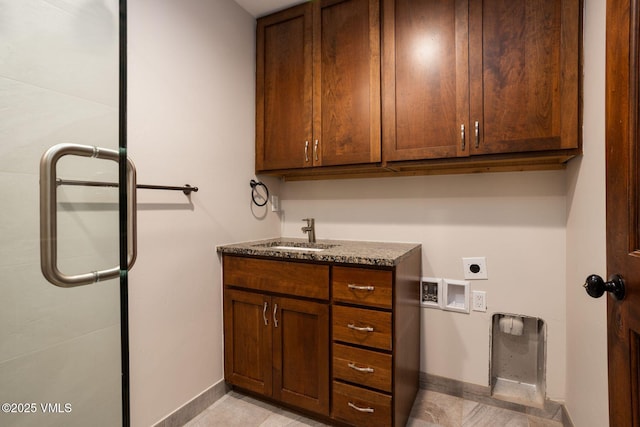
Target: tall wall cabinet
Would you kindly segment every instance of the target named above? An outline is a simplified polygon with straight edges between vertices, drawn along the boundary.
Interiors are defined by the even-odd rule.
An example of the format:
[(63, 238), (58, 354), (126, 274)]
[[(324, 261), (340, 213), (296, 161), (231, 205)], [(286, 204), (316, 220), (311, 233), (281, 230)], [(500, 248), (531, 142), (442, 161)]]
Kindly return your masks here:
[(307, 3), (257, 20), (257, 92), (256, 171), (294, 178), (358, 173), (392, 174), (419, 170), (446, 173), (456, 169), (464, 171), (540, 169), (562, 168), (566, 161), (581, 152), (581, 0), (323, 0)]

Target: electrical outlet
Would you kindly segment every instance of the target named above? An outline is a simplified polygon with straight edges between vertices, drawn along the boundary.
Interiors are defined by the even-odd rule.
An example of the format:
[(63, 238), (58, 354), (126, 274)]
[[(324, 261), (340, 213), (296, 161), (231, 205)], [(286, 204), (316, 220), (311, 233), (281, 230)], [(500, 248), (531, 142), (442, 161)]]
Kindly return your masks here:
[(467, 258), (462, 258), (463, 268), (464, 274), (464, 278), (468, 280), (488, 279), (487, 265), (485, 257), (469, 257)]
[(277, 195), (271, 195), (271, 211), (274, 212), (279, 212), (280, 209), (279, 204), (279, 199)]
[(486, 300), (486, 292), (484, 291), (473, 291), (472, 294), (472, 307), (473, 311), (478, 311), (485, 312), (487, 311)]

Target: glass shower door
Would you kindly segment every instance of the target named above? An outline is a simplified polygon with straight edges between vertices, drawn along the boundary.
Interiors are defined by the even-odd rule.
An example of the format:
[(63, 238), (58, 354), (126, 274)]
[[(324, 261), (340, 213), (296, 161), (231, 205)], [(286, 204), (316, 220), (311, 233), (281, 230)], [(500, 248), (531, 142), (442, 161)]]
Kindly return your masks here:
[[(119, 0), (0, 0), (0, 216), (0, 426), (120, 426), (123, 419), (120, 292), (119, 169), (112, 153), (119, 153)], [(65, 153), (57, 159), (49, 189), (53, 199), (48, 214), (40, 199), (40, 163), (44, 152), (60, 144), (102, 148), (102, 153), (93, 158)], [(53, 269), (67, 277), (89, 274), (90, 279), (69, 286), (59, 283), (55, 285), (45, 279), (41, 265), (41, 210), (55, 219), (49, 231), (56, 239), (52, 242), (46, 231), (44, 245), (54, 252)], [(115, 188), (77, 185), (78, 181), (114, 183)], [(93, 272), (112, 270), (108, 276)]]

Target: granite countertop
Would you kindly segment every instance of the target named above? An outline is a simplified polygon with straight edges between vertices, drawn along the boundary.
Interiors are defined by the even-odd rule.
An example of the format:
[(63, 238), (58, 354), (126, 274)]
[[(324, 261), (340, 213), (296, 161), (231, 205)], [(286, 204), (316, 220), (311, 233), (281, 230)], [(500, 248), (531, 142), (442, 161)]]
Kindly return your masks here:
[[(404, 258), (415, 251), (420, 250), (421, 245), (417, 243), (400, 243), (338, 240), (319, 240), (314, 244), (310, 244), (305, 238), (294, 238), (282, 237), (272, 239), (252, 241), (218, 246), (217, 252), (227, 254), (258, 256), (286, 259), (295, 259), (350, 264), (357, 264), (383, 266), (395, 266)], [(290, 248), (279, 248), (275, 246), (286, 246)], [(323, 249), (320, 251), (313, 251), (313, 249)]]

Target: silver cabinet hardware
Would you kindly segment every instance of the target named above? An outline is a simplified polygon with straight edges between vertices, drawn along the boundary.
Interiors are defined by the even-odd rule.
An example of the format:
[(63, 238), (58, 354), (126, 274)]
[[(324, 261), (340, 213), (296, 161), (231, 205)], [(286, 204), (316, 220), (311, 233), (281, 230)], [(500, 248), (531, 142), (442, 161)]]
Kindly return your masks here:
[(264, 302), (263, 311), (263, 317), (264, 325), (267, 326), (268, 326), (268, 319), (266, 315), (266, 313), (268, 306), (268, 302), (266, 301)]
[(475, 148), (478, 148), (479, 146), (479, 122), (477, 121), (475, 121)]
[(359, 290), (374, 291), (375, 289), (375, 287), (370, 285), (365, 285), (367, 286), (352, 284), (347, 284), (348, 288), (352, 290)]
[(461, 124), (461, 129), (460, 127), (461, 133), (461, 150), (465, 151), (465, 125), (463, 124)]
[(274, 327), (277, 328), (278, 326), (278, 320), (276, 316), (278, 307), (277, 302), (274, 306), (273, 313)]
[(318, 161), (318, 148), (319, 140), (316, 139), (314, 145), (314, 155), (315, 161)]
[(369, 367), (359, 367), (353, 363), (351, 361), (349, 364), (348, 362), (348, 367), (355, 370), (359, 372), (369, 373), (373, 373), (374, 371), (374, 369)]
[(374, 330), (374, 328), (370, 326), (363, 327), (359, 327), (353, 324), (348, 324), (347, 327), (354, 330), (364, 332), (373, 332)]
[[(110, 160), (119, 162), (119, 152), (115, 150), (69, 143), (63, 143), (51, 147), (43, 154), (40, 164), (40, 239), (41, 269), (44, 276), (48, 281), (57, 286), (66, 288), (86, 285), (118, 277), (120, 273), (120, 265), (106, 270), (83, 273), (75, 275), (67, 275), (59, 271), (57, 264), (57, 184), (56, 171), (57, 163), (63, 156), (70, 155)], [(136, 171), (135, 166), (131, 160), (127, 158), (127, 215), (129, 240), (128, 245), (128, 268), (132, 267), (135, 262), (137, 254), (136, 191)]]
[(369, 407), (365, 408), (363, 408), (359, 407), (351, 402), (348, 402), (348, 406), (360, 412), (369, 413), (374, 413), (374, 409)]
[(309, 141), (305, 141), (305, 146), (304, 150), (305, 158), (305, 162), (309, 162), (308, 152), (309, 146)]

